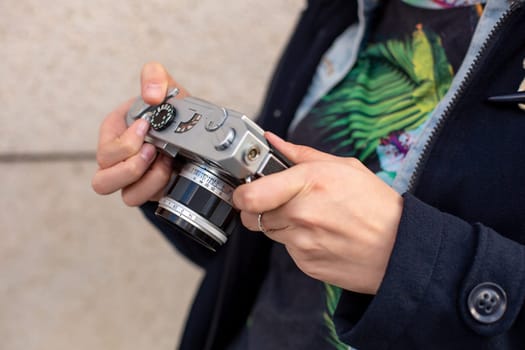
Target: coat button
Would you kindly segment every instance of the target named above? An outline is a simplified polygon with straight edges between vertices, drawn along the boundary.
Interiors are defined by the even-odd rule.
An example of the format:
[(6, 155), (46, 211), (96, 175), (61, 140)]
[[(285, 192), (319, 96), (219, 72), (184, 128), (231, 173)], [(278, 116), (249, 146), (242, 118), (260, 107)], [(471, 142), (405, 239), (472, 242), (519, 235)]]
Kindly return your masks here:
[(505, 312), (507, 307), (507, 297), (505, 291), (497, 284), (489, 282), (485, 282), (479, 284), (473, 288), (468, 297), (468, 306), (471, 316), (477, 321), (484, 324), (490, 324), (496, 322), (501, 319)]

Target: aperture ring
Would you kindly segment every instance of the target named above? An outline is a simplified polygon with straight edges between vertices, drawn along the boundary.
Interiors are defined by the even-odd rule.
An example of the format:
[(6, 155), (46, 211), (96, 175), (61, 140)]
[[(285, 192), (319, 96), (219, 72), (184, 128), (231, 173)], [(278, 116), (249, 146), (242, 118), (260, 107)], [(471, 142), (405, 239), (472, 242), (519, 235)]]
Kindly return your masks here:
[(206, 233), (210, 236), (214, 238), (218, 243), (223, 244), (227, 242), (227, 236), (223, 234), (221, 230), (216, 227), (207, 220), (200, 215), (199, 214), (169, 197), (163, 197), (159, 202), (158, 206), (178, 216), (192, 225), (196, 227), (200, 230)]

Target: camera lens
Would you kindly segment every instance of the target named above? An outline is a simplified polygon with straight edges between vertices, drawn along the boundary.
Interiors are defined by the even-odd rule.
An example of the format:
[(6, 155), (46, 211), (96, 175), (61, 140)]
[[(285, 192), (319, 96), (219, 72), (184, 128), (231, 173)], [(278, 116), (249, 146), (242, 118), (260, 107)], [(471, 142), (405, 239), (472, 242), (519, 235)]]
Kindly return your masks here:
[(166, 196), (162, 198), (156, 211), (156, 215), (166, 220), (174, 226), (177, 230), (186, 234), (208, 248), (215, 251), (219, 247), (224, 244), (239, 222), (239, 216), (232, 203), (232, 194), (235, 187), (233, 179), (230, 179), (213, 166), (207, 164), (188, 161), (177, 175)]

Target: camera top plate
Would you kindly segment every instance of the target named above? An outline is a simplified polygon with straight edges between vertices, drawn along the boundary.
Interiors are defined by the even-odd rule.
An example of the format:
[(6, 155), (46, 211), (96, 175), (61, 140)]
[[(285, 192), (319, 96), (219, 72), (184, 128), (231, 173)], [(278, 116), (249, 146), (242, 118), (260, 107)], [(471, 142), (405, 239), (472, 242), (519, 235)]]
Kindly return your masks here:
[(127, 114), (126, 121), (129, 126), (139, 117), (150, 121), (151, 127), (146, 137), (146, 142), (152, 143), (158, 148), (173, 157), (179, 155), (213, 164), (232, 177), (246, 181), (288, 168), (290, 164), (283, 156), (273, 150), (264, 137), (264, 131), (254, 122), (242, 113), (222, 107), (201, 99), (193, 97), (177, 98), (178, 89), (171, 89), (162, 103), (154, 106), (146, 104), (139, 96)]

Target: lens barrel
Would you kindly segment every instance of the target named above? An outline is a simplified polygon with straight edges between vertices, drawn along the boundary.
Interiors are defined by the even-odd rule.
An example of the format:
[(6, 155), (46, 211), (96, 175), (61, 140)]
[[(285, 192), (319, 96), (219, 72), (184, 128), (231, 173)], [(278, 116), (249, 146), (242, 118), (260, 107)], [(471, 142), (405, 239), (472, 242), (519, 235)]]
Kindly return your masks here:
[(230, 235), (235, 229), (239, 223), (239, 216), (232, 204), (232, 194), (235, 186), (231, 180), (209, 165), (188, 161), (181, 169), (167, 193), (159, 202), (156, 214), (174, 226), (176, 230), (186, 234), (208, 248), (214, 251), (225, 243)]

